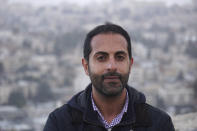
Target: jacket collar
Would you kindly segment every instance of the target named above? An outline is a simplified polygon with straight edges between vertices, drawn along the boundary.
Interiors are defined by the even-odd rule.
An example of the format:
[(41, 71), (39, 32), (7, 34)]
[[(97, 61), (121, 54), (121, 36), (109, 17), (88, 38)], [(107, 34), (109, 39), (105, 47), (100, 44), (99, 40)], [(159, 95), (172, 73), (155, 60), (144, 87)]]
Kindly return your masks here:
[[(128, 110), (127, 113), (125, 113), (121, 121), (122, 122), (118, 124), (120, 125), (124, 125), (143, 126), (149, 126), (151, 125), (151, 121), (147, 111), (147, 107), (145, 103), (146, 100), (144, 95), (133, 88), (128, 86), (126, 87), (128, 92), (129, 98)], [(91, 96), (92, 86), (90, 83), (85, 90), (79, 93), (72, 98), (68, 103), (71, 107), (83, 113), (83, 120), (88, 123), (99, 126), (102, 126), (102, 124), (98, 119), (96, 116), (98, 116), (97, 112), (94, 111), (91, 102)]]

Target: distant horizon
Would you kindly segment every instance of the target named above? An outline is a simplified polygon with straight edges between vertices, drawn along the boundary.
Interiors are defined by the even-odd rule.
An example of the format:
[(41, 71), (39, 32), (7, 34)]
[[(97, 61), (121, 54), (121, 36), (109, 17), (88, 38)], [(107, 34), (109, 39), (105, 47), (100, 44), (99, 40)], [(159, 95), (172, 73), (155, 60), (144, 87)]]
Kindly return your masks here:
[[(100, 4), (105, 2), (109, 2), (112, 0), (93, 0), (95, 1), (89, 0), (41, 0), (43, 1), (37, 0), (9, 0), (9, 2), (17, 2), (30, 3), (36, 5), (57, 5), (63, 3), (61, 2), (66, 2), (79, 5), (80, 6), (88, 5), (89, 4), (93, 2), (100, 3)], [(169, 6), (175, 4), (182, 5), (186, 4), (191, 3), (191, 0), (135, 0), (138, 1), (155, 2), (163, 2), (167, 5)]]

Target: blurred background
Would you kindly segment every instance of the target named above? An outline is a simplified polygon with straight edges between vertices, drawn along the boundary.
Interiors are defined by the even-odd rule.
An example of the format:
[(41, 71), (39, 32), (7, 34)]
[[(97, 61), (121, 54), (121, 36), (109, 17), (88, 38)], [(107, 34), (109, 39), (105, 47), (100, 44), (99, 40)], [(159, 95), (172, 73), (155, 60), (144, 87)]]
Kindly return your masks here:
[(50, 112), (67, 102), (74, 94), (84, 89), (89, 82), (89, 78), (85, 74), (82, 68), (81, 63), (83, 43), (86, 33), (95, 26), (102, 24), (108, 21), (123, 26), (130, 34), (132, 41), (132, 48), (134, 60), (134, 64), (129, 80), (129, 84), (141, 91), (147, 96), (147, 102), (167, 112), (171, 115), (177, 131), (197, 131), (197, 32), (197, 0), (96, 0), (4, 0), (0, 0), (0, 131), (41, 131)]

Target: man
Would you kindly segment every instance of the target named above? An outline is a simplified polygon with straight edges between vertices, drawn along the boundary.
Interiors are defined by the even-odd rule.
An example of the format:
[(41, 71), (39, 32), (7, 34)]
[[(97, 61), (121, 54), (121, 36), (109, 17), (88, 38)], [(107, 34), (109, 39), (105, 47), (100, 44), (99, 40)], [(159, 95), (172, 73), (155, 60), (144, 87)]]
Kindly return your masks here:
[(131, 45), (130, 38), (127, 32), (120, 26), (108, 23), (108, 24), (98, 26), (88, 33), (85, 40), (83, 53), (85, 57), (81, 60), (86, 74), (90, 77), (91, 83), (85, 90), (75, 95), (69, 102), (51, 113), (44, 128), (44, 131), (175, 131), (170, 117), (164, 112), (156, 108), (151, 106), (145, 102), (145, 96), (133, 88), (127, 85), (128, 80), (133, 61), (131, 50)]

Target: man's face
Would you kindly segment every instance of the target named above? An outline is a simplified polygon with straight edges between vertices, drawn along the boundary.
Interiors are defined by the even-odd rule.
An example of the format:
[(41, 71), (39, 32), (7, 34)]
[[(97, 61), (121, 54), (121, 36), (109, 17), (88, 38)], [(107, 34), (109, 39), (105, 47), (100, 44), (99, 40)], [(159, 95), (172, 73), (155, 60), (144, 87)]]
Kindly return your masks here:
[(90, 78), (93, 86), (98, 93), (105, 96), (116, 96), (121, 94), (124, 88), (128, 81), (131, 66), (133, 62), (133, 59), (129, 59), (129, 56), (127, 48), (127, 42), (125, 38), (118, 34), (108, 33), (106, 34), (99, 34), (93, 37), (91, 44), (92, 50), (89, 56), (89, 64), (84, 58), (82, 61), (85, 70), (87, 75), (89, 75)]

